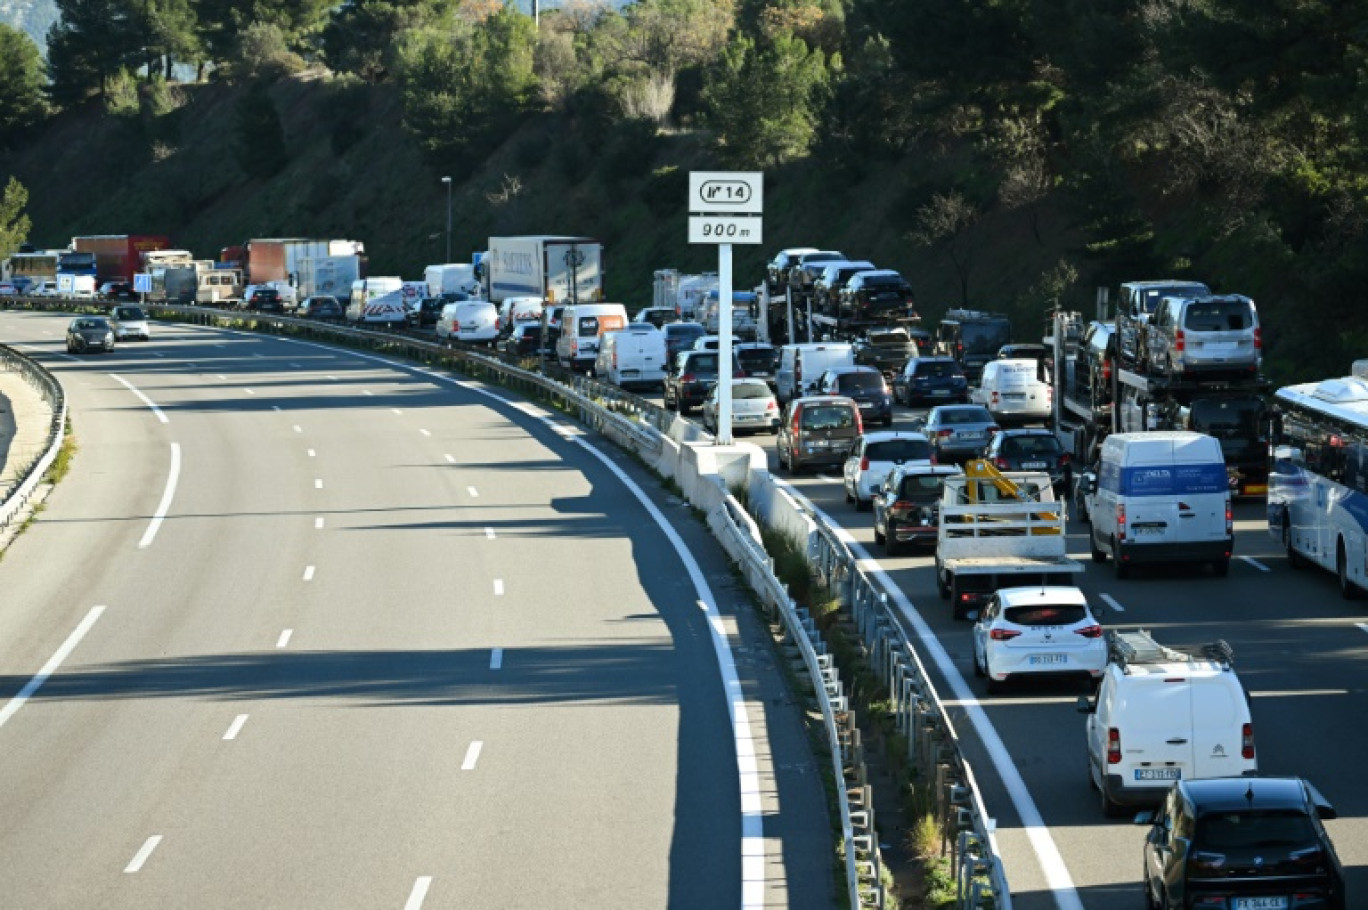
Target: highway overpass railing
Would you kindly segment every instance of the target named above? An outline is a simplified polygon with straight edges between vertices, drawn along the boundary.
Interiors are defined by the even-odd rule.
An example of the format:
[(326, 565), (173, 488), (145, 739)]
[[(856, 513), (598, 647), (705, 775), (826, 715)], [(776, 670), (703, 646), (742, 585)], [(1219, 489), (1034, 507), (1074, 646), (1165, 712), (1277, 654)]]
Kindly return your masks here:
[[(887, 594), (865, 573), (838, 533), (793, 487), (766, 471), (764, 455), (756, 446), (717, 447), (702, 429), (653, 403), (608, 384), (554, 368), (544, 371), (536, 359), (505, 359), (484, 348), (444, 345), (407, 332), (355, 328), (290, 317), (203, 308), (144, 304), (153, 318), (261, 332), (364, 349), (374, 354), (452, 370), (545, 400), (637, 455), (658, 472), (677, 481), (691, 503), (704, 512), (711, 531), (732, 558), (771, 617), (780, 621), (785, 646), (797, 651), (815, 690), (833, 766), (843, 777), (837, 789), (849, 906), (884, 908), (886, 900), (870, 784), (865, 769), (863, 744), (840, 672), (808, 608), (795, 602), (777, 576), (755, 519), (734, 494), (744, 488), (750, 507), (765, 523), (804, 545), (812, 570), (840, 599), (858, 634), (870, 670), (878, 674), (895, 710), (897, 732), (906, 738), (907, 753), (919, 778), (925, 782), (949, 845), (960, 910), (1011, 910), (1011, 896), (989, 816), (952, 722), (915, 647), (889, 606)], [(89, 301), (11, 299), (8, 305), (67, 312), (83, 307), (101, 310)]]
[(25, 451), (13, 442), (7, 458), (0, 458), (0, 463), (5, 469), (0, 478), (0, 529), (7, 528), (23, 511), (46, 473), (55, 461), (63, 442), (66, 417), (66, 398), (60, 383), (42, 364), (8, 346), (0, 345), (0, 369), (18, 375), (38, 392), (51, 409), (51, 417), (44, 440), (36, 451)]

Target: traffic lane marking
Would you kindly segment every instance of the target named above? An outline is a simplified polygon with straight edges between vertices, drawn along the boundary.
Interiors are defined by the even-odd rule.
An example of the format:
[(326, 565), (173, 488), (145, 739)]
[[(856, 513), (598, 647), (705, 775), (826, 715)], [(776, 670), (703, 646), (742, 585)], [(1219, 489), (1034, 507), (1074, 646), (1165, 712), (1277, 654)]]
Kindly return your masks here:
[(1125, 612), (1125, 608), (1109, 594), (1103, 593), (1098, 596), (1113, 610), (1119, 612)]
[(1252, 557), (1248, 556), (1241, 556), (1238, 558), (1262, 572), (1271, 572), (1270, 568)]
[(471, 770), (475, 769), (477, 763), (483, 746), (483, 741), (473, 741), (468, 748), (464, 759), (461, 766), (461, 770)]
[(0, 709), (0, 727), (4, 726), (60, 666), (76, 647), (107, 608), (103, 605), (98, 605), (93, 607), (47, 662), (4, 707)]
[(154, 835), (149, 837), (123, 871), (127, 874), (137, 873), (143, 866), (162, 840), (162, 835)]
[(248, 714), (238, 714), (228, 729), (221, 738), (225, 741), (230, 741), (235, 739), (245, 724), (249, 716)]

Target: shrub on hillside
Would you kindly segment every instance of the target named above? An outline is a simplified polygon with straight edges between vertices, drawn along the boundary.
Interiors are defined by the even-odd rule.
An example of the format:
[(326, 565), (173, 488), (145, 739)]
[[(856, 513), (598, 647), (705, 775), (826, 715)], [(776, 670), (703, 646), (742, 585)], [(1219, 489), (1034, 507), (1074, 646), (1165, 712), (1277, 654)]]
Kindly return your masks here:
[(688, 190), (688, 173), (673, 165), (659, 168), (653, 171), (642, 193), (642, 199), (655, 216), (662, 217), (678, 212), (685, 203)]
[(657, 155), (660, 140), (654, 120), (632, 119), (619, 123), (614, 130), (605, 153), (601, 159), (600, 171), (607, 183), (615, 183), (624, 179), (638, 178), (647, 174)]
[(236, 105), (236, 135), (235, 150), (237, 160), (244, 173), (253, 178), (269, 178), (282, 170), (288, 160), (282, 123), (266, 83), (258, 81), (251, 86)]

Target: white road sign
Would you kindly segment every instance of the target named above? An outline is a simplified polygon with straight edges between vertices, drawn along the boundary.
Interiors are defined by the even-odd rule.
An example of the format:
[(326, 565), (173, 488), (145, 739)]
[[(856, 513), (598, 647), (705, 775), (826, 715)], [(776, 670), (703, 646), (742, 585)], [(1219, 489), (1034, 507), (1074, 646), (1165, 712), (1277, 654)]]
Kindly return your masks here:
[(716, 244), (725, 243), (748, 244), (759, 244), (763, 242), (762, 233), (763, 218), (745, 215), (689, 215), (688, 242), (692, 244)]
[(763, 172), (690, 172), (688, 207), (689, 213), (714, 214), (747, 214), (760, 215), (763, 211)]

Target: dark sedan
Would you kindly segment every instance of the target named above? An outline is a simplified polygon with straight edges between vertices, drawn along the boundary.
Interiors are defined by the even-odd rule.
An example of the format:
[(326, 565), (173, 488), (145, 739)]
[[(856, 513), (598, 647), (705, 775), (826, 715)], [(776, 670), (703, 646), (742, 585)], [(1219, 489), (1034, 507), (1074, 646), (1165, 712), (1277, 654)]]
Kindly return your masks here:
[(839, 310), (842, 315), (857, 317), (889, 313), (899, 313), (911, 317), (915, 316), (913, 289), (898, 272), (891, 270), (872, 270), (855, 273), (839, 292)]
[(418, 329), (435, 327), (443, 307), (447, 301), (440, 297), (430, 297), (421, 299), (417, 305), (405, 312), (406, 325), (411, 329)]
[(952, 357), (921, 357), (908, 360), (901, 371), (895, 375), (892, 383), (894, 396), (897, 401), (910, 407), (927, 404), (954, 403), (967, 403), (969, 396), (968, 381)]
[(502, 338), (496, 345), (497, 349), (511, 357), (533, 357), (538, 355), (541, 350), (541, 341), (542, 327), (539, 322), (524, 322), (515, 324), (510, 333)]
[(296, 312), (296, 316), (313, 319), (341, 321), (344, 316), (344, 310), (341, 303), (333, 296), (311, 296), (302, 301)]
[[(679, 353), (668, 365), (663, 390), (664, 406), (670, 410), (677, 410), (682, 414), (702, 406), (710, 389), (718, 382), (719, 356), (716, 351), (691, 350)], [(738, 364), (733, 364), (733, 378), (746, 378), (744, 369)]]
[(1072, 479), (1070, 457), (1052, 431), (1041, 428), (1006, 429), (995, 435), (985, 451), (984, 457), (992, 461), (1000, 471), (1042, 471), (1049, 474), (1053, 486), (1057, 493), (1065, 493), (1070, 489)]
[(115, 346), (115, 334), (113, 326), (106, 317), (83, 316), (75, 318), (69, 323), (66, 335), (66, 344), (68, 353), (111, 352)]

